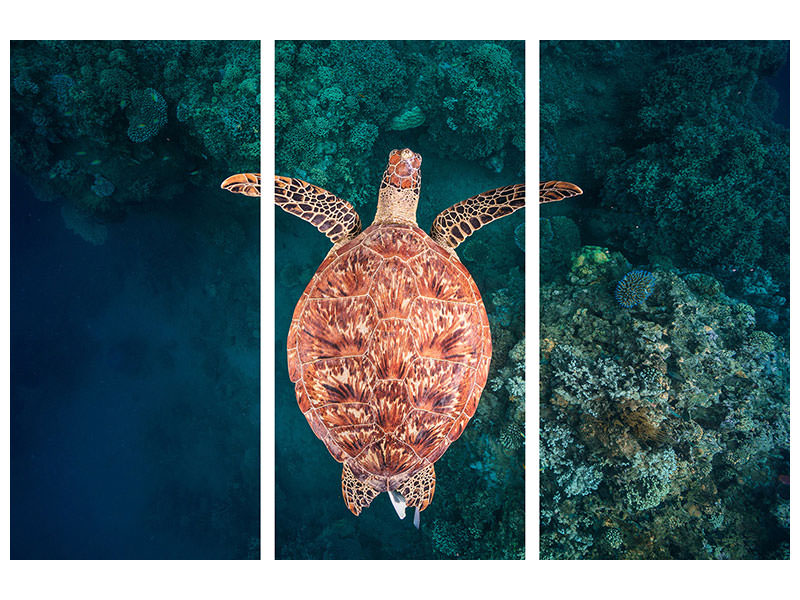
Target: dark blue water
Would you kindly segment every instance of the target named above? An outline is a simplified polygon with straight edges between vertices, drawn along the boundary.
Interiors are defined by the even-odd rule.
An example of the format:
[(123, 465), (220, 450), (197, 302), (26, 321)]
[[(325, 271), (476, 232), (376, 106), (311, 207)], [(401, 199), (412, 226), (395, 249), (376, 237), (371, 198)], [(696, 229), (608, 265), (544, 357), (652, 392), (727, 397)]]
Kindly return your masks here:
[(787, 52), (786, 60), (775, 75), (766, 79), (779, 93), (778, 106), (773, 116), (775, 122), (784, 126), (788, 129), (790, 125), (790, 56)]
[(13, 175), (11, 199), (11, 558), (257, 558), (259, 553), (259, 482), (258, 205), (234, 204), (223, 192), (198, 190), (167, 210), (131, 216), (123, 223), (111, 224), (105, 245), (92, 246), (65, 228), (58, 204), (36, 201), (22, 179)]

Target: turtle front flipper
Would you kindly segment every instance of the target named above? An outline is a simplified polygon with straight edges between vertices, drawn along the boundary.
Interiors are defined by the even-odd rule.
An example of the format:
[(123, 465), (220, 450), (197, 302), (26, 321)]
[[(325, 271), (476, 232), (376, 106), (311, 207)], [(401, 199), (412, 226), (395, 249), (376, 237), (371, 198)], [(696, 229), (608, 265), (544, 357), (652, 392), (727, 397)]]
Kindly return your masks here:
[(495, 220), (508, 215), (523, 207), (525, 203), (525, 184), (516, 184), (490, 190), (462, 201), (441, 212), (434, 220), (430, 236), (436, 241), (447, 248), (454, 249), (470, 235), (485, 225)]
[(301, 180), (279, 176), (275, 176), (275, 202), (281, 209), (309, 222), (328, 237), (334, 243), (346, 241), (355, 237), (361, 232), (361, 221), (356, 211), (350, 203), (319, 187)]
[(342, 492), (345, 503), (347, 507), (354, 515), (358, 516), (363, 508), (368, 507), (379, 492), (369, 485), (357, 479), (349, 468), (346, 463), (343, 465), (342, 480)]
[(550, 202), (558, 201), (575, 196), (583, 194), (582, 189), (572, 183), (560, 181), (550, 181), (546, 182), (540, 182), (539, 187), (539, 204)]
[(243, 173), (231, 176), (227, 178), (222, 182), (221, 187), (233, 193), (240, 193), (252, 197), (261, 197), (261, 179), (259, 173)]

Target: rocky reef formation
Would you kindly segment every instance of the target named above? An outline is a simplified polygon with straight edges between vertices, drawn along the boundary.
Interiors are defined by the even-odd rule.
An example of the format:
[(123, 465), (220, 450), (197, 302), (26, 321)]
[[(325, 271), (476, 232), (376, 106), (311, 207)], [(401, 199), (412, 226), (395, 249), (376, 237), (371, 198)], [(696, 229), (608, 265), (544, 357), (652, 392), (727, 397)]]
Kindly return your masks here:
[(132, 210), (168, 206), (193, 186), (214, 190), (228, 173), (257, 169), (260, 159), (260, 63), (258, 42), (232, 41), (28, 41), (12, 43), (11, 79), (11, 157), (15, 168), (24, 175), (40, 199), (64, 202), (66, 225), (95, 244), (107, 234), (98, 234), (106, 224), (123, 219)]
[(520, 42), (481, 42), (365, 41), (299, 42), (285, 41), (276, 43), (276, 168), (279, 173), (308, 180), (342, 196), (358, 206), (372, 202), (376, 193), (375, 173), (383, 170), (388, 149), (401, 143), (412, 148), (435, 148), (440, 155), (478, 161), (497, 173), (508, 167), (520, 174), (523, 168), (524, 130), (524, 45)]
[(780, 338), (757, 327), (754, 308), (724, 294), (721, 283), (709, 275), (659, 264), (653, 265), (654, 292), (641, 304), (627, 309), (614, 300), (614, 287), (632, 267), (620, 252), (587, 246), (572, 250), (570, 271), (542, 285), (540, 354), (541, 550), (542, 558), (784, 558), (788, 555), (789, 367), (788, 352)]

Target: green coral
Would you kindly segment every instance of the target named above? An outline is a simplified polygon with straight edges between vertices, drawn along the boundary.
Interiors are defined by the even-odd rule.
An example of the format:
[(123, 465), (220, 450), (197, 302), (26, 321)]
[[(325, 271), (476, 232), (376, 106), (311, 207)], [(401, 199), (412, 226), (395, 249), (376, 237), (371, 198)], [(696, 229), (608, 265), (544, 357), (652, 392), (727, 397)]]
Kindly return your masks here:
[(518, 424), (512, 421), (500, 434), (500, 442), (506, 449), (514, 451), (522, 447), (524, 440), (524, 432)]
[[(80, 214), (105, 223), (122, 220), (129, 211), (153, 204), (169, 206), (193, 184), (216, 190), (224, 174), (257, 169), (260, 160), (259, 49), (258, 42), (208, 41), (25, 41), (12, 44), (11, 70), (15, 88), (12, 110), (12, 163), (26, 177), (39, 198), (68, 202)], [(98, 176), (114, 185), (113, 195), (107, 193), (108, 185), (97, 186)]]
[(619, 529), (615, 527), (611, 527), (606, 530), (605, 540), (609, 547), (613, 549), (617, 549), (621, 547), (623, 543), (622, 535)]
[(463, 531), (456, 525), (446, 521), (437, 520), (433, 522), (432, 535), (432, 539), (435, 549), (448, 557), (454, 558), (459, 556), (460, 551), (466, 546)]
[(443, 85), (447, 95), (442, 105), (444, 109), (443, 118), (432, 120), (430, 135), (445, 149), (461, 149), (467, 158), (486, 158), (509, 147), (524, 148), (523, 131), (514, 124), (523, 123), (524, 97), (524, 77), (514, 64), (514, 58), (509, 48), (493, 43), (483, 43), (469, 50), (465, 56), (454, 57), (446, 70)]
[[(599, 199), (604, 210), (593, 212), (581, 232), (634, 255), (668, 254), (676, 265), (697, 269), (732, 267), (734, 280), (744, 270), (761, 267), (779, 281), (784, 292), (788, 275), (788, 129), (773, 120), (778, 95), (768, 82), (789, 55), (787, 42), (714, 41), (710, 42), (566, 42), (542, 44), (542, 171), (580, 182), (587, 198)], [(606, 70), (611, 60), (616, 67), (613, 73)]]
[(434, 145), (450, 157), (483, 160), (495, 171), (508, 166), (521, 173), (523, 145), (520, 138), (523, 123), (522, 44), (515, 43), (363, 41), (303, 42), (284, 41), (276, 43), (276, 161), (278, 173), (303, 178), (343, 196), (358, 206), (375, 201), (375, 178), (384, 165), (389, 148), (403, 145), (417, 147)]
[(651, 453), (639, 452), (633, 457), (632, 464), (620, 476), (622, 494), (624, 494), (624, 502), (631, 511), (635, 512), (655, 508), (666, 498), (671, 489), (671, 479), (677, 468), (675, 451), (669, 448), (661, 451)]
[(776, 337), (772, 334), (762, 331), (754, 331), (747, 340), (746, 345), (749, 351), (756, 355), (768, 353), (774, 350), (776, 346)]

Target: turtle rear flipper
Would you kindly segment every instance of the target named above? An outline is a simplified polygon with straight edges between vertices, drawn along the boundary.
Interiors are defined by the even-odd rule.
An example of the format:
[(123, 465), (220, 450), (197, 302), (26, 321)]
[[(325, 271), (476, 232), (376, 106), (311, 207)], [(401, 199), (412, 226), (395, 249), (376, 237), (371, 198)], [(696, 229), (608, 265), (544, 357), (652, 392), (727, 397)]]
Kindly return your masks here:
[(485, 225), (495, 220), (508, 215), (523, 207), (525, 203), (525, 184), (516, 184), (490, 190), (462, 201), (441, 212), (434, 220), (430, 236), (441, 245), (449, 248), (454, 249), (470, 235)]
[(299, 179), (275, 176), (275, 202), (281, 209), (309, 222), (328, 237), (333, 243), (339, 243), (356, 237), (361, 231), (361, 219), (351, 204), (322, 188)]
[(368, 507), (379, 492), (372, 487), (356, 478), (348, 466), (344, 463), (342, 475), (342, 492), (345, 503), (347, 507), (354, 515), (358, 516), (363, 508)]
[(432, 500), (435, 489), (436, 478), (433, 464), (430, 464), (418, 471), (396, 489), (402, 496), (405, 501), (406, 506), (413, 506), (420, 511), (425, 510)]
[(558, 201), (571, 197), (583, 194), (582, 189), (572, 183), (560, 181), (549, 181), (547, 182), (540, 182), (539, 187), (539, 204), (544, 203)]
[(261, 197), (261, 178), (259, 173), (243, 173), (231, 176), (227, 178), (222, 182), (221, 187), (233, 193), (240, 193), (252, 197)]

